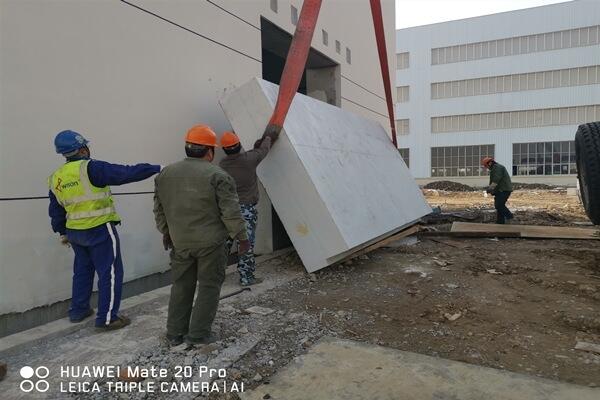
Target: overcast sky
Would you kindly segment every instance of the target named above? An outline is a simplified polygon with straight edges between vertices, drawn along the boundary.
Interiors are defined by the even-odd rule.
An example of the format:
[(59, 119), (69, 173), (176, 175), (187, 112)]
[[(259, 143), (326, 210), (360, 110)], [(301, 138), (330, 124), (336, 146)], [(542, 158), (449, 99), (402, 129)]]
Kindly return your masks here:
[(447, 21), (472, 17), (514, 10), (565, 2), (565, 0), (396, 0), (396, 29)]

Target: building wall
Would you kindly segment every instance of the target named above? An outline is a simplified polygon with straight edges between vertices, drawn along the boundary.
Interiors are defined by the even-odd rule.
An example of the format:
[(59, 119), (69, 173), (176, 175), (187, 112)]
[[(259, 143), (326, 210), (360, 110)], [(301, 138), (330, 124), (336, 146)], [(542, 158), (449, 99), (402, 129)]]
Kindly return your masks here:
[[(261, 76), (261, 15), (292, 34), (291, 5), (300, 11), (302, 2), (298, 0), (225, 1), (91, 0), (5, 0), (0, 3), (0, 223), (0, 314), (19, 312), (70, 298), (72, 251), (59, 245), (57, 235), (51, 231), (47, 214), (47, 178), (62, 162), (61, 156), (54, 154), (52, 139), (62, 129), (75, 129), (91, 139), (92, 157), (118, 163), (149, 162), (167, 164), (183, 157), (183, 137), (190, 126), (203, 121), (220, 131), (231, 129), (217, 103), (224, 89), (242, 84), (254, 76)], [(387, 127), (386, 109), (368, 2), (333, 0), (324, 2), (313, 41), (313, 47), (340, 64), (342, 107), (378, 121)], [(152, 212), (153, 180), (115, 188), (117, 208), (124, 219), (120, 228), (126, 282), (168, 269), (168, 259), (155, 228)], [(395, 71), (394, 1), (383, 1), (390, 67)], [(322, 42), (322, 29), (328, 32), (328, 46)], [(346, 46), (351, 50), (351, 64), (346, 61)], [(335, 50), (335, 40), (340, 42), (340, 55)]]
[[(572, 141), (579, 122), (588, 122), (593, 119), (600, 120), (600, 29), (593, 30), (594, 40), (581, 41), (574, 47), (554, 46), (554, 40), (561, 45), (564, 34), (550, 37), (553, 50), (537, 51), (538, 34), (600, 25), (600, 2), (593, 0), (581, 0), (571, 2), (411, 28), (397, 30), (397, 50), (399, 65), (405, 67), (396, 71), (397, 88), (408, 86), (410, 94), (409, 101), (396, 104), (396, 120), (409, 119), (409, 133), (399, 136), (399, 148), (410, 148), (411, 171), (416, 178), (432, 179), (431, 147), (494, 144), (496, 159), (512, 172), (513, 143)], [(432, 125), (432, 118), (437, 117), (583, 106), (597, 105), (594, 112), (574, 120), (548, 123), (526, 122), (523, 127), (506, 129), (503, 125), (474, 129), (461, 126), (441, 132)], [(538, 74), (543, 71), (562, 70), (596, 65), (594, 80), (587, 79), (588, 69), (583, 70), (581, 80), (553, 83), (551, 74)], [(517, 90), (498, 88), (498, 79), (483, 81), (478, 78), (517, 75), (534, 80), (531, 85)], [(549, 176), (517, 176), (520, 181), (539, 181), (570, 184), (575, 182), (573, 175)], [(492, 41), (491, 44), (456, 47), (450, 63), (440, 63), (440, 51), (434, 49), (478, 43)], [(498, 55), (498, 45), (518, 44), (513, 55), (490, 57), (491, 47)], [(440, 84), (432, 89), (432, 83), (461, 81), (467, 83), (453, 82), (455, 92), (439, 95)], [(485, 178), (452, 177), (456, 180), (484, 182)], [(472, 88), (473, 84), (486, 86), (487, 90), (483, 91)], [(477, 55), (483, 49), (488, 51), (487, 59)], [(524, 37), (522, 52), (520, 42), (509, 38)], [(530, 113), (532, 118), (543, 117), (542, 113)]]

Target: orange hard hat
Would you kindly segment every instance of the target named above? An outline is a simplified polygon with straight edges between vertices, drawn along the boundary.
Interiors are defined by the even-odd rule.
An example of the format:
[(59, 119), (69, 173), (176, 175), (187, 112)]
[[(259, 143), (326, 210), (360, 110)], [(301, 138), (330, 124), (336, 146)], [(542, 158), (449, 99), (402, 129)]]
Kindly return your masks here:
[(205, 125), (196, 125), (188, 130), (186, 137), (186, 142), (188, 143), (207, 146), (216, 147), (217, 145), (217, 136), (215, 132), (209, 127)]
[(222, 147), (231, 147), (236, 145), (240, 143), (240, 139), (239, 138), (235, 133), (230, 131), (227, 131), (223, 133), (223, 134), (220, 142)]
[(484, 157), (481, 161), (481, 165), (486, 167), (494, 161), (495, 160), (491, 157)]

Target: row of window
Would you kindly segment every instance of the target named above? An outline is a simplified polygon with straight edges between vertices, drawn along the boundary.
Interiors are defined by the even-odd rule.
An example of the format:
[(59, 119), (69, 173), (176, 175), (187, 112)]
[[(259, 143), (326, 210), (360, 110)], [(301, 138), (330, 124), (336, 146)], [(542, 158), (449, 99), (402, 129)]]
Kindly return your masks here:
[(409, 52), (404, 52), (402, 53), (398, 53), (397, 56), (397, 69), (405, 69), (409, 68)]
[[(516, 176), (529, 175), (557, 175), (576, 174), (575, 149), (574, 141), (558, 141), (556, 142), (519, 143), (513, 143), (513, 153), (512, 174)], [(483, 176), (490, 173), (480, 165), (481, 159), (485, 157), (494, 157), (495, 145), (475, 145), (467, 146), (431, 147), (431, 177), (440, 177)], [(404, 149), (408, 157), (409, 149)]]
[(401, 87), (397, 87), (397, 102), (399, 103), (408, 102), (409, 100), (409, 86), (399, 86)]
[[(296, 26), (298, 22), (299, 14), (298, 9), (292, 4), (290, 9), (291, 13), (291, 23)], [(324, 29), (322, 29), (322, 42), (325, 46), (329, 46), (329, 41), (328, 32)], [(273, 12), (278, 13), (278, 0), (270, 0), (270, 7)], [(346, 47), (346, 62), (350, 65), (352, 60), (351, 50), (350, 48)], [(341, 44), (339, 40), (335, 40), (335, 50), (337, 54), (341, 54)]]
[(552, 175), (577, 174), (575, 155), (575, 145), (574, 141), (558, 141), (556, 142), (518, 143), (513, 144), (513, 162), (512, 171), (513, 175)]
[(489, 77), (452, 81), (431, 83), (431, 98), (436, 99), (471, 96), (484, 95), (498, 93), (544, 89), (562, 87), (577, 86), (600, 83), (600, 65), (556, 70)]
[(588, 105), (582, 106), (514, 111), (456, 115), (435, 117), (431, 117), (431, 133), (437, 133), (505, 129), (552, 126), (563, 125), (573, 125), (600, 120), (600, 105)]
[(485, 157), (494, 157), (495, 145), (474, 145), (470, 146), (433, 147), (431, 147), (431, 177), (460, 176), (483, 176), (488, 174), (487, 170), (481, 166), (481, 159)]
[(516, 37), (437, 48), (431, 49), (432, 65), (469, 61), (473, 60), (523, 54), (546, 51), (600, 44), (600, 26), (596, 25), (588, 27)]
[(410, 126), (409, 119), (399, 119), (401, 120), (396, 120), (396, 128), (397, 134), (402, 135), (408, 135), (410, 132)]

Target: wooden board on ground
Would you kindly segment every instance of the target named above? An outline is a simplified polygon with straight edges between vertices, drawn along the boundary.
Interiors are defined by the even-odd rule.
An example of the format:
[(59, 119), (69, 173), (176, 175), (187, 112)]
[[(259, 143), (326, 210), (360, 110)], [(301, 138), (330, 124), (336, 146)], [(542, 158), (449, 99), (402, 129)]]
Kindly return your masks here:
[(488, 229), (489, 230), (473, 231), (423, 231), (416, 234), (420, 237), (444, 237), (467, 238), (487, 238), (491, 237), (514, 238), (520, 238), (521, 236), (520, 232), (501, 232)]
[(542, 226), (526, 225), (512, 225), (486, 224), (474, 223), (454, 222), (450, 232), (480, 232), (515, 233), (519, 233), (521, 237), (526, 238), (564, 239), (591, 240), (600, 240), (600, 230), (596, 229), (573, 227)]
[(384, 239), (365, 248), (347, 257), (345, 260), (355, 258), (387, 245), (388, 244), (419, 232), (423, 228), (419, 225), (414, 225), (401, 231)]

